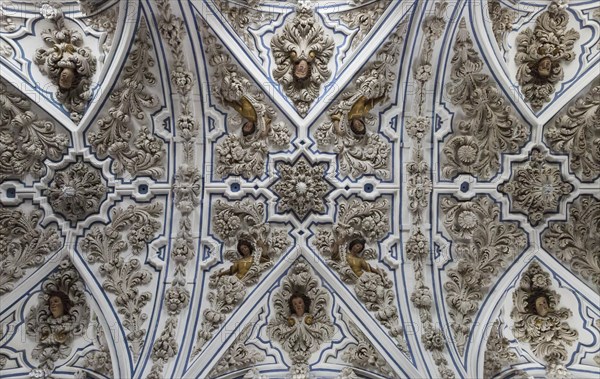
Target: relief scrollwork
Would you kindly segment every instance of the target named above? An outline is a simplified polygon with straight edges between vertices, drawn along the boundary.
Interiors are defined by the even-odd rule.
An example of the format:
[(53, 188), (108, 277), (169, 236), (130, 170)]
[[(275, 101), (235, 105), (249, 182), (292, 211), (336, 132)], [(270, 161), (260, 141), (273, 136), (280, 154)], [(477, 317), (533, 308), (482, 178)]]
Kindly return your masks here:
[(102, 159), (109, 156), (113, 159), (111, 168), (117, 175), (122, 176), (127, 172), (133, 176), (146, 175), (158, 180), (163, 174), (165, 168), (161, 166), (164, 154), (164, 141), (152, 134), (147, 126), (142, 126), (137, 136), (133, 131), (133, 121), (137, 120), (141, 123), (145, 122), (149, 112), (156, 109), (159, 104), (158, 98), (148, 90), (145, 86), (155, 86), (156, 78), (149, 68), (156, 64), (152, 56), (153, 47), (147, 25), (145, 20), (141, 20), (136, 35), (133, 48), (127, 59), (119, 84), (112, 92), (109, 98), (111, 103), (108, 113), (97, 121), (97, 130), (88, 133), (88, 141)]
[(578, 339), (578, 332), (569, 326), (567, 321), (572, 315), (571, 310), (565, 307), (559, 308), (560, 300), (560, 295), (551, 288), (552, 282), (549, 273), (542, 269), (537, 262), (532, 262), (521, 278), (520, 284), (513, 294), (514, 307), (511, 313), (513, 321), (513, 334), (520, 343), (528, 343), (536, 357), (542, 359), (547, 365), (547, 372), (550, 377), (565, 377), (560, 374), (566, 371), (564, 365), (568, 358), (567, 346), (571, 345)]
[(356, 367), (363, 369), (370, 369), (381, 374), (387, 378), (397, 378), (397, 376), (387, 361), (377, 350), (357, 325), (350, 321), (348, 323), (349, 330), (353, 336), (357, 339), (357, 343), (352, 345), (343, 352), (342, 359)]
[(55, 125), (51, 121), (38, 118), (38, 114), (32, 110), (31, 102), (25, 98), (8, 90), (7, 85), (2, 81), (0, 85), (0, 181), (8, 179), (24, 179), (28, 174), (39, 179), (46, 171), (45, 159), (59, 160), (66, 151), (69, 145), (69, 136), (64, 133), (57, 133)]
[(390, 208), (388, 200), (383, 198), (373, 202), (364, 202), (356, 199), (340, 204), (337, 223), (331, 228), (319, 227), (317, 231), (315, 246), (330, 266), (336, 270), (344, 282), (354, 285), (354, 289), (358, 298), (383, 326), (387, 328), (390, 334), (396, 340), (397, 346), (406, 353), (406, 344), (404, 339), (403, 330), (399, 323), (399, 313), (395, 302), (394, 285), (383, 268), (373, 266), (367, 261), (377, 259), (377, 252), (372, 248), (367, 246), (367, 242), (374, 243), (385, 237), (390, 232), (389, 217)]
[[(161, 225), (158, 219), (162, 213), (162, 206), (159, 202), (151, 205), (137, 206), (131, 205), (126, 208), (114, 208), (111, 213), (111, 225), (93, 226), (80, 243), (80, 248), (86, 255), (87, 261), (91, 264), (99, 263), (99, 272), (104, 290), (115, 295), (115, 303), (118, 313), (124, 317), (123, 324), (127, 332), (127, 338), (135, 358), (139, 357), (144, 341), (146, 331), (143, 327), (144, 323), (148, 316), (143, 310), (152, 298), (152, 293), (148, 291), (142, 291), (144, 286), (151, 282), (153, 276), (151, 271), (143, 267), (143, 260), (137, 257), (147, 248), (147, 244), (156, 237)], [(123, 241), (123, 234), (127, 230), (127, 240)], [(128, 250), (132, 252), (135, 256), (127, 257)]]
[(506, 36), (512, 29), (518, 13), (507, 7), (503, 7), (499, 0), (488, 0), (488, 5), (489, 15), (492, 23), (492, 27), (497, 44), (502, 50), (506, 50), (505, 39), (506, 41)]
[(254, 285), (258, 282), (262, 273), (273, 266), (275, 259), (289, 247), (291, 242), (285, 228), (274, 227), (265, 221), (265, 213), (264, 204), (248, 199), (229, 203), (220, 199), (213, 204), (213, 213), (212, 226), (214, 234), (223, 241), (226, 247), (236, 249), (225, 251), (224, 258), (231, 263), (230, 267), (212, 273), (209, 278), (209, 292), (207, 297), (209, 305), (203, 312), (203, 317), (193, 354), (198, 354), (206, 343), (213, 337), (213, 333), (225, 320), (228, 313), (232, 312), (245, 297), (247, 287)]
[(49, 47), (37, 49), (33, 60), (37, 65), (41, 72), (45, 75), (57, 86), (56, 97), (70, 113), (70, 118), (75, 122), (79, 122), (92, 95), (91, 84), (92, 77), (96, 70), (97, 61), (90, 48), (83, 46), (83, 36), (78, 32), (67, 28), (62, 10), (54, 7), (49, 4), (43, 4), (40, 10), (43, 16), (54, 24), (54, 28), (43, 31), (40, 35)]
[(228, 54), (224, 53), (215, 36), (207, 32), (207, 25), (201, 30), (209, 59), (209, 63), (215, 70), (211, 87), (213, 94), (220, 104), (236, 112), (228, 117), (229, 133), (216, 147), (217, 173), (222, 176), (237, 175), (250, 179), (263, 173), (265, 168), (270, 145), (277, 148), (288, 148), (291, 137), (290, 131), (283, 122), (275, 122), (276, 112), (272, 106), (265, 104), (264, 94), (260, 93), (241, 72)]
[(324, 342), (331, 340), (334, 333), (334, 326), (329, 315), (330, 297), (326, 290), (321, 287), (316, 275), (312, 272), (308, 263), (304, 258), (300, 258), (291, 268), (289, 273), (283, 280), (281, 286), (273, 295), (274, 314), (267, 325), (267, 333), (270, 338), (281, 345), (293, 362), (290, 372), (302, 378), (307, 377), (308, 371), (307, 363), (312, 354), (318, 350)]
[(218, 0), (214, 2), (222, 14), (226, 17), (230, 24), (237, 34), (244, 42), (247, 46), (254, 50), (255, 46), (255, 42), (250, 29), (257, 29), (264, 24), (272, 21), (275, 17), (267, 12), (263, 11), (259, 9), (260, 0), (248, 0), (244, 1), (244, 5), (238, 5), (230, 0)]
[(86, 332), (90, 317), (90, 311), (84, 291), (84, 287), (77, 271), (70, 261), (66, 259), (60, 263), (58, 270), (49, 275), (42, 285), (42, 291), (38, 296), (38, 304), (30, 309), (26, 321), (26, 332), (29, 337), (35, 340), (37, 344), (32, 351), (32, 357), (40, 362), (38, 369), (52, 371), (57, 361), (68, 357), (72, 349), (72, 344), (75, 338), (82, 335)]
[(502, 269), (524, 250), (527, 243), (527, 235), (513, 222), (504, 222), (499, 219), (500, 209), (488, 196), (479, 196), (470, 201), (458, 201), (450, 196), (441, 198), (440, 207), (443, 214), (443, 224), (453, 242), (452, 247), (452, 253), (456, 263), (447, 270), (447, 280), (444, 284), (449, 312), (452, 320), (451, 325), (459, 352), (463, 353), (474, 317), (494, 278), (500, 274)]
[(517, 52), (514, 59), (518, 66), (516, 76), (526, 101), (530, 102), (533, 109), (538, 111), (543, 105), (551, 100), (550, 96), (554, 93), (556, 84), (564, 79), (563, 62), (572, 62), (575, 58), (574, 45), (581, 35), (574, 29), (566, 30), (569, 22), (569, 13), (564, 9), (567, 5), (562, 5), (559, 1), (553, 0), (546, 11), (537, 18), (534, 29), (528, 28), (522, 31), (516, 38)]
[(564, 263), (569, 265), (574, 272), (593, 284), (598, 291), (600, 287), (600, 222), (600, 201), (591, 196), (581, 196), (567, 207), (569, 215), (567, 221), (550, 222), (549, 228), (542, 233), (542, 246)]
[(552, 123), (547, 125), (544, 132), (545, 138), (552, 152), (569, 154), (569, 167), (581, 181), (592, 181), (600, 175), (600, 129), (597, 125), (600, 125), (600, 83), (596, 82), (586, 95), (580, 97)]
[(25, 275), (27, 269), (41, 266), (47, 257), (57, 252), (62, 245), (62, 239), (58, 230), (54, 226), (42, 227), (39, 223), (43, 215), (41, 210), (34, 210), (27, 212), (14, 208), (0, 207), (0, 296), (13, 290), (16, 282)]
[(356, 31), (352, 38), (352, 49), (356, 49), (358, 46), (372, 29), (391, 2), (390, 0), (385, 0), (381, 1), (376, 1), (370, 4), (349, 10), (342, 13), (339, 17), (340, 20), (351, 29)]
[(498, 189), (510, 197), (511, 212), (521, 212), (526, 215), (530, 224), (536, 226), (543, 222), (548, 214), (558, 212), (560, 203), (566, 195), (570, 194), (574, 189), (573, 185), (565, 181), (562, 177), (559, 164), (550, 162), (547, 158), (547, 153), (536, 147), (532, 149), (527, 163), (520, 165), (513, 165), (512, 177), (506, 182), (499, 185)]
[(319, 148), (326, 148), (331, 146), (338, 156), (339, 168), (341, 172), (354, 178), (364, 174), (373, 174), (382, 179), (387, 179), (390, 175), (390, 165), (391, 145), (381, 136), (375, 132), (378, 117), (371, 113), (374, 108), (387, 100), (396, 78), (394, 71), (402, 45), (407, 24), (403, 23), (398, 27), (377, 53), (375, 61), (370, 63), (356, 80), (354, 87), (341, 95), (342, 99), (328, 110), (329, 120), (320, 125), (314, 134)]
[(310, 2), (299, 2), (294, 19), (274, 35), (271, 41), (271, 45), (275, 66), (273, 70), (273, 77), (282, 86), (284, 91), (293, 102), (301, 116), (305, 117), (311, 104), (319, 95), (321, 85), (330, 78), (331, 72), (328, 67), (329, 61), (333, 55), (335, 43), (332, 37), (326, 34), (324, 29), (318, 22), (310, 6)]
[(252, 330), (253, 324), (246, 324), (242, 329), (240, 333), (236, 338), (233, 343), (219, 360), (210, 373), (208, 378), (215, 378), (223, 374), (244, 368), (252, 366), (259, 362), (264, 361), (266, 357), (264, 353), (256, 348), (246, 343)]
[(509, 343), (508, 339), (502, 336), (500, 332), (500, 325), (499, 321), (495, 321), (491, 328), (486, 344), (486, 348), (484, 360), (484, 379), (491, 379), (505, 366), (517, 362), (517, 356), (515, 352), (510, 349)]
[(519, 121), (500, 90), (489, 75), (482, 72), (484, 63), (475, 49), (465, 20), (461, 19), (459, 28), (453, 49), (455, 53), (451, 61), (451, 80), (447, 85), (447, 92), (452, 103), (460, 106), (464, 114), (453, 128), (454, 131), (443, 147), (444, 160), (442, 164), (442, 173), (447, 178), (452, 178), (460, 174), (470, 174), (482, 179), (491, 179), (500, 169), (500, 155), (504, 153), (517, 153), (526, 142), (530, 134), (530, 129)]

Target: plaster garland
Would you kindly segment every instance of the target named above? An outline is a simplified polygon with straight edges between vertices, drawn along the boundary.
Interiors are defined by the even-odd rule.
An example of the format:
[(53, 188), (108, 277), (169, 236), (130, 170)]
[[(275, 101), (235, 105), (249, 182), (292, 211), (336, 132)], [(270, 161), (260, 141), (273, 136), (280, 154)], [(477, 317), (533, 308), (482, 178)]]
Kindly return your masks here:
[(484, 359), (484, 379), (491, 379), (505, 366), (517, 362), (517, 356), (515, 352), (510, 349), (509, 343), (508, 339), (501, 335), (500, 330), (501, 323), (499, 321), (495, 321), (491, 328), (486, 344), (486, 349)]
[(501, 50), (505, 51), (507, 50), (506, 43), (506, 37), (509, 32), (511, 32), (518, 13), (507, 7), (502, 6), (502, 3), (498, 0), (488, 0), (488, 11), (492, 24), (492, 28), (496, 42)]

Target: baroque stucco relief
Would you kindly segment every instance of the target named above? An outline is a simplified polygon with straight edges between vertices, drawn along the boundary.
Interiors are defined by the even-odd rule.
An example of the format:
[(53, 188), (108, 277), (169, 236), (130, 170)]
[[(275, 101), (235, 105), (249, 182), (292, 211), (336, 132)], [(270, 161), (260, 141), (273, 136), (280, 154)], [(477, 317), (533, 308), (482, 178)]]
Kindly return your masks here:
[(445, 2), (352, 0), (340, 2), (244, 0), (140, 2), (83, 0), (63, 4), (14, 0), (0, 4), (0, 226), (0, 297), (0, 371), (10, 377), (145, 378), (352, 378), (583, 377), (600, 374), (598, 342), (600, 338), (598, 220), (600, 157), (598, 153), (598, 82), (600, 22), (588, 0), (550, 1), (473, 0), (460, 3)]

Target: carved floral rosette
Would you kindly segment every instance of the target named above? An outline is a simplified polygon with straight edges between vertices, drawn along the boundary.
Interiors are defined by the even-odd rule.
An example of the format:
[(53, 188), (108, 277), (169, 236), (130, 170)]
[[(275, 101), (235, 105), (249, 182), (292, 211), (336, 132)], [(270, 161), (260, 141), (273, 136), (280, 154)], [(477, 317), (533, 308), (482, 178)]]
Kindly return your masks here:
[(224, 269), (211, 273), (209, 279), (209, 291), (207, 297), (209, 305), (202, 313), (203, 317), (193, 354), (198, 354), (206, 343), (213, 337), (213, 333), (226, 318), (227, 314), (233, 311), (246, 295), (246, 288), (256, 284), (259, 280), (262, 273), (272, 267), (277, 257), (287, 250), (290, 244), (289, 236), (284, 228), (274, 227), (266, 222), (264, 204), (252, 199), (247, 199), (230, 203), (220, 199), (213, 204), (214, 215), (212, 221), (212, 228), (216, 236), (222, 240), (227, 248), (234, 248), (241, 241), (251, 244), (252, 254), (248, 257), (243, 257), (239, 251), (233, 250), (226, 250), (223, 257), (232, 264), (228, 272)]
[(48, 4), (44, 4), (41, 9), (44, 16), (52, 21), (55, 29), (49, 29), (42, 32), (42, 36), (48, 47), (37, 49), (33, 60), (44, 75), (48, 76), (57, 87), (55, 95), (70, 113), (71, 119), (75, 122), (79, 122), (92, 95), (91, 87), (91, 79), (96, 70), (97, 63), (90, 48), (83, 46), (83, 36), (78, 32), (67, 28), (62, 11)]
[[(406, 353), (406, 343), (404, 339), (403, 330), (399, 323), (399, 313), (395, 302), (394, 285), (382, 268), (371, 268), (370, 272), (364, 272), (359, 276), (354, 272), (347, 259), (349, 243), (355, 240), (363, 239), (369, 244), (382, 240), (389, 232), (389, 203), (387, 199), (382, 198), (373, 202), (366, 202), (356, 199), (344, 202), (339, 205), (339, 213), (337, 223), (330, 228), (318, 227), (316, 235), (315, 246), (321, 255), (325, 257), (328, 264), (337, 271), (344, 282), (353, 285), (358, 298), (383, 326), (387, 328), (391, 336), (395, 339), (398, 346), (402, 351)], [(366, 246), (358, 259), (365, 265), (369, 265), (367, 261), (377, 259), (377, 252), (373, 248)]]
[[(236, 111), (228, 116), (227, 128), (229, 133), (215, 148), (216, 156), (216, 173), (222, 176), (233, 175), (239, 175), (247, 179), (251, 179), (262, 174), (266, 166), (266, 159), (271, 147), (280, 149), (289, 147), (291, 133), (284, 123), (275, 121), (277, 115), (273, 107), (266, 103), (264, 94), (251, 84), (247, 77), (240, 72), (239, 68), (225, 52), (219, 44), (216, 36), (209, 32), (206, 23), (201, 20), (199, 28), (209, 59), (209, 63), (215, 70), (210, 87), (213, 95), (225, 109)], [(244, 129), (251, 125), (250, 131)]]
[[(273, 303), (274, 313), (267, 326), (267, 333), (269, 337), (281, 345), (293, 361), (294, 365), (290, 371), (302, 371), (313, 353), (319, 350), (322, 344), (332, 338), (334, 331), (334, 326), (329, 315), (329, 295), (326, 290), (320, 287), (319, 281), (304, 258), (300, 258), (292, 266), (289, 273), (283, 280), (281, 286), (273, 295)], [(310, 300), (309, 310), (300, 317), (290, 312), (290, 298), (296, 294), (301, 294)]]
[[(281, 84), (285, 93), (294, 103), (300, 115), (305, 117), (311, 104), (319, 95), (321, 85), (330, 78), (331, 72), (328, 67), (329, 62), (333, 54), (335, 45), (333, 38), (326, 34), (323, 27), (318, 23), (308, 2), (300, 2), (296, 10), (296, 15), (290, 23), (285, 24), (283, 28), (274, 35), (271, 41), (271, 45), (275, 66), (273, 70), (273, 76), (277, 82)], [(306, 64), (306, 71), (300, 76), (296, 73), (297, 67)]]
[[(353, 88), (343, 93), (340, 100), (328, 110), (329, 120), (320, 125), (314, 135), (320, 148), (332, 147), (338, 158), (340, 171), (354, 178), (364, 174), (375, 174), (378, 178), (387, 179), (390, 175), (390, 161), (391, 147), (385, 139), (374, 131), (377, 127), (378, 117), (370, 112), (377, 105), (387, 100), (397, 75), (393, 71), (397, 63), (406, 31), (407, 23), (402, 23), (395, 30), (377, 53), (375, 61), (370, 63), (356, 80)], [(360, 125), (359, 129), (352, 125)]]
[(556, 84), (564, 78), (562, 62), (572, 62), (575, 58), (574, 45), (581, 35), (574, 29), (566, 30), (569, 22), (569, 14), (558, 0), (553, 0), (546, 11), (537, 18), (535, 28), (527, 28), (518, 35), (516, 40), (518, 52), (515, 56), (515, 61), (518, 66), (516, 76), (526, 101), (530, 102), (533, 109), (538, 111), (543, 105), (551, 100), (550, 96), (554, 93)]
[[(26, 321), (26, 331), (28, 336), (38, 343), (31, 352), (32, 357), (40, 362), (38, 367), (42, 369), (53, 370), (57, 361), (68, 357), (71, 352), (73, 340), (77, 337), (85, 334), (90, 318), (90, 312), (84, 291), (84, 286), (76, 269), (69, 260), (65, 259), (60, 264), (57, 270), (48, 276), (42, 284), (42, 291), (38, 296), (38, 304), (30, 309)], [(52, 303), (56, 298), (60, 299), (60, 309), (54, 309)]]
[(564, 364), (568, 358), (567, 346), (571, 345), (578, 339), (578, 332), (570, 327), (567, 321), (572, 315), (572, 311), (566, 307), (558, 308), (560, 303), (560, 295), (551, 288), (552, 281), (549, 273), (543, 270), (537, 262), (532, 262), (523, 274), (519, 286), (513, 294), (514, 307), (511, 313), (513, 321), (513, 334), (520, 343), (528, 343), (536, 357), (543, 360), (548, 366), (547, 371), (550, 376), (554, 377), (565, 371)]

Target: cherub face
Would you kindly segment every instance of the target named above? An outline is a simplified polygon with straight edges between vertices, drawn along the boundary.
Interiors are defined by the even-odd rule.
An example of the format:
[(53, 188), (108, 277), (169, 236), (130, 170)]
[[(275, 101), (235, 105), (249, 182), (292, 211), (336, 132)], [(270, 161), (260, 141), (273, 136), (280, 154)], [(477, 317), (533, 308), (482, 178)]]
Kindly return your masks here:
[(304, 59), (302, 59), (295, 63), (293, 73), (294, 77), (299, 80), (303, 80), (307, 78), (309, 74), (310, 67), (308, 61)]
[(255, 132), (256, 128), (256, 127), (254, 123), (250, 121), (248, 121), (244, 123), (242, 127), (242, 132), (243, 136), (247, 136), (252, 134)]
[(361, 243), (355, 243), (350, 250), (352, 254), (357, 255), (361, 253), (364, 248), (364, 245)]
[(250, 255), (250, 250), (249, 246), (245, 244), (241, 244), (240, 247), (240, 252), (242, 256), (246, 257)]
[(61, 70), (58, 83), (60, 88), (66, 90), (71, 89), (75, 77), (75, 73), (74, 69), (69, 67), (66, 67)]
[(292, 306), (296, 315), (297, 316), (302, 317), (305, 312), (305, 305), (304, 301), (301, 297), (297, 297), (293, 299), (292, 300)]
[(51, 296), (49, 299), (48, 304), (49, 302), (49, 308), (52, 315), (54, 319), (62, 317), (64, 314), (64, 305), (61, 298), (58, 296)]
[(552, 61), (549, 57), (545, 57), (541, 59), (540, 59), (538, 63), (538, 73), (540, 77), (546, 78), (550, 76), (551, 72), (552, 65)]
[(364, 122), (360, 119), (353, 119), (352, 121), (351, 119), (350, 127), (353, 132), (357, 135), (364, 135), (366, 131)]
[(535, 303), (535, 310), (538, 315), (544, 317), (549, 313), (549, 306), (547, 298), (544, 296), (540, 296), (536, 298)]

